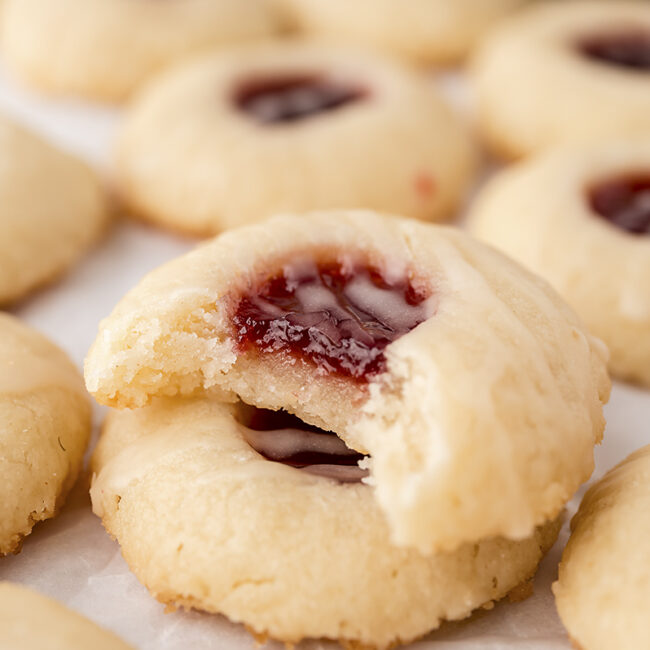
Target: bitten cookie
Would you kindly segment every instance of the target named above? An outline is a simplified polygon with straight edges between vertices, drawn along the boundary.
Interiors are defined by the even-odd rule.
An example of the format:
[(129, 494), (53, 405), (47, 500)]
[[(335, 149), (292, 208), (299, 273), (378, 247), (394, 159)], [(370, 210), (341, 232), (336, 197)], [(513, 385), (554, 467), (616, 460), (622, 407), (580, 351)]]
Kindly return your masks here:
[(371, 453), (370, 476), (396, 542), (429, 552), (494, 535), (520, 539), (531, 535), (535, 526), (555, 516), (593, 469), (592, 451), (603, 430), (602, 404), (609, 392), (604, 345), (589, 336), (572, 312), (547, 285), (497, 253), (453, 229), (366, 212), (327, 212), (295, 217), (282, 217), (228, 233), (148, 275), (104, 321), (86, 362), (87, 387), (103, 403), (131, 407), (145, 405), (155, 395), (186, 395), (206, 390), (218, 398), (293, 413), (306, 422), (336, 433), (357, 451)]
[(477, 54), (474, 67), (474, 78), (477, 92), (479, 123), (486, 138), (496, 151), (508, 157), (518, 157), (565, 142), (600, 140), (610, 137), (650, 137), (650, 3), (643, 1), (589, 1), (538, 3), (497, 27), (489, 36)]
[(524, 0), (410, 0), (404, 3), (397, 0), (356, 0), (352, 3), (342, 0), (281, 0), (299, 28), (316, 35), (370, 45), (421, 63), (452, 63), (464, 57), (483, 33), (500, 17), (521, 4)]
[(266, 0), (190, 0), (157, 2), (124, 0), (58, 0), (44, 3), (40, 0), (6, 0), (2, 20), (3, 61), (19, 76), (37, 87), (50, 92), (75, 94), (94, 99), (113, 101), (122, 100), (150, 75), (170, 63), (199, 51), (237, 41), (269, 37), (277, 28), (275, 16)]
[(23, 296), (33, 289), (53, 280), (75, 262), (99, 236), (107, 221), (108, 211), (102, 188), (94, 173), (81, 161), (55, 148), (37, 136), (0, 115), (0, 151), (3, 163), (0, 167), (0, 304), (5, 304)]
[(90, 403), (79, 372), (61, 350), (42, 336), (8, 314), (0, 314), (0, 477), (0, 555), (19, 551), (22, 538), (30, 533), (35, 523), (54, 516), (74, 483), (81, 467), (84, 452), (90, 433)]
[(442, 620), (463, 618), (476, 608), (501, 597), (533, 575), (540, 560), (558, 535), (559, 521), (541, 526), (528, 538), (516, 542), (497, 538), (468, 544), (451, 553), (429, 556), (390, 545), (387, 523), (374, 498), (374, 490), (349, 473), (360, 469), (346, 460), (344, 443), (334, 435), (292, 428), (292, 421), (265, 422), (233, 405), (225, 405), (208, 398), (189, 399), (176, 398), (156, 401), (144, 409), (111, 413), (92, 462), (94, 476), (91, 491), (94, 510), (120, 544), (123, 555), (137, 576), (161, 602), (219, 613), (245, 625), (258, 636), (293, 643), (307, 637), (338, 639), (344, 646), (384, 648), (419, 637), (439, 625)]
[(173, 229), (206, 235), (261, 219), (279, 211), (330, 208), (374, 208), (426, 219), (447, 218), (461, 199), (475, 167), (474, 149), (462, 124), (436, 94), (428, 79), (395, 63), (366, 53), (295, 42), (246, 48), (202, 58), (160, 77), (143, 91), (129, 111), (116, 148), (116, 179), (119, 193), (131, 212)]
[(577, 311), (594, 334), (603, 339), (611, 351), (610, 367), (617, 376), (650, 385), (650, 189), (650, 136), (643, 141), (574, 146), (535, 158), (503, 171), (494, 178), (477, 198), (469, 217), (470, 231), (509, 254), (549, 281)]
[(571, 523), (572, 533), (563, 555), (559, 570), (559, 578), (553, 587), (560, 616), (576, 646), (584, 650), (645, 650), (648, 646), (648, 603), (650, 599), (650, 546), (647, 542), (650, 536), (650, 446), (646, 446), (631, 455), (608, 473), (586, 492), (578, 512)]
[(6, 582), (0, 582), (0, 649), (8, 650), (132, 650), (132, 648), (111, 633), (99, 627), (90, 621), (53, 600), (17, 584)]

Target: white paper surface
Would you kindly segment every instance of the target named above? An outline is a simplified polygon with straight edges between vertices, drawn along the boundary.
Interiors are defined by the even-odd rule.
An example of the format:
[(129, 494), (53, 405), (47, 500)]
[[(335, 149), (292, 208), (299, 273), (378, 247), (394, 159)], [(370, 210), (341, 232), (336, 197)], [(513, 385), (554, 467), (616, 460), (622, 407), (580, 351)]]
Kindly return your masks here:
[[(243, 628), (217, 616), (180, 612), (165, 614), (163, 606), (153, 599), (127, 568), (116, 543), (110, 539), (90, 509), (86, 482), (80, 480), (59, 517), (36, 526), (19, 555), (0, 559), (0, 578), (23, 583), (55, 598), (113, 631), (141, 650), (182, 650), (191, 649), (250, 650), (255, 644)], [(129, 222), (117, 223), (99, 245), (57, 285), (44, 290), (12, 310), (58, 343), (80, 365), (94, 337), (98, 323), (145, 272), (191, 248), (195, 243)], [(490, 611), (481, 611), (466, 621), (447, 625), (410, 648), (445, 650), (516, 648), (522, 650), (567, 650), (571, 647), (556, 613), (550, 588), (567, 534), (566, 524), (558, 542), (539, 568), (533, 597), (517, 604), (502, 602)], [(107, 164), (111, 137), (119, 120), (119, 110), (44, 99), (14, 86), (0, 72), (0, 108), (101, 167)], [(623, 385), (616, 385), (606, 412), (608, 423), (604, 444), (597, 451), (596, 478), (636, 448), (650, 441), (650, 392)], [(451, 76), (443, 80), (444, 89), (458, 104), (467, 105), (469, 100), (460, 78)], [(337, 648), (336, 644), (315, 641), (301, 644), (302, 649)], [(578, 497), (569, 506), (570, 514), (574, 513)], [(282, 646), (269, 643), (268, 650), (277, 650)], [(101, 420), (102, 410), (97, 408), (97, 423)]]

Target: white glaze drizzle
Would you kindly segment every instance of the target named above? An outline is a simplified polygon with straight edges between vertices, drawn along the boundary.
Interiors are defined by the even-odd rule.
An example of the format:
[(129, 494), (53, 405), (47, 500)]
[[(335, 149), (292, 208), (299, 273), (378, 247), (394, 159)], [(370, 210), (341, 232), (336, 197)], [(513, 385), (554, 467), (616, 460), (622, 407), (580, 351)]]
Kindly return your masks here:
[[(293, 428), (260, 431), (244, 428), (244, 437), (247, 443), (260, 454), (272, 461), (281, 462), (302, 453), (313, 453), (343, 457), (355, 456), (358, 452), (348, 448), (342, 440), (336, 436)], [(344, 482), (357, 482), (368, 475), (368, 471), (356, 465), (344, 465), (324, 463), (295, 468), (306, 472)]]

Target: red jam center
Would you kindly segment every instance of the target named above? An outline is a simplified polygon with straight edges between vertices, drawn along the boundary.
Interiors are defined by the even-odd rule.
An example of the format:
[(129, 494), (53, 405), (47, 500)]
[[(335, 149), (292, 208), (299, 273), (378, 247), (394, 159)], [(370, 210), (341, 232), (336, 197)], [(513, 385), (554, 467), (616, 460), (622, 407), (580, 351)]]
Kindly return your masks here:
[(650, 70), (650, 33), (641, 31), (621, 31), (621, 32), (590, 37), (580, 42), (579, 49), (584, 55), (593, 60), (612, 65), (639, 70)]
[(293, 122), (325, 112), (332, 111), (354, 102), (364, 99), (368, 93), (362, 88), (317, 75), (304, 75), (254, 79), (240, 85), (234, 95), (234, 102), (238, 108), (258, 121), (265, 124), (271, 124)]
[(640, 174), (617, 177), (598, 183), (588, 190), (588, 199), (593, 210), (614, 225), (632, 234), (650, 234), (650, 174)]
[(347, 447), (343, 441), (334, 434), (305, 423), (298, 418), (284, 411), (271, 411), (264, 409), (253, 409), (246, 414), (243, 422), (246, 426), (245, 437), (249, 445), (268, 460), (281, 463), (341, 482), (357, 482), (369, 474), (367, 470), (361, 469), (358, 464), (365, 456)]
[(388, 344), (410, 331), (429, 316), (425, 293), (415, 289), (406, 277), (390, 281), (376, 268), (363, 265), (351, 265), (338, 262), (317, 263), (311, 259), (291, 263), (252, 291), (242, 296), (233, 317), (237, 340), (242, 349), (256, 348), (265, 353), (284, 352), (312, 362), (322, 371), (366, 381), (371, 377), (385, 371), (386, 365), (384, 351)]

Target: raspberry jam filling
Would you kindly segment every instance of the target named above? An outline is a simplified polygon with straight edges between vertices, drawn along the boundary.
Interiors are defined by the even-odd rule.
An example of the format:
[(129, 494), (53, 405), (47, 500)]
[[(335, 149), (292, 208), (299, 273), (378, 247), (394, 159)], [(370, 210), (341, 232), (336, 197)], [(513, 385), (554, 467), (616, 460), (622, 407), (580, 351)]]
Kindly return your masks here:
[(317, 262), (311, 258), (293, 261), (242, 296), (232, 316), (236, 339), (241, 350), (256, 349), (264, 353), (285, 353), (312, 363), (323, 373), (353, 378), (358, 381), (366, 381), (386, 370), (385, 348), (429, 317), (430, 308), (427, 294), (413, 286), (408, 277), (388, 278), (377, 268), (363, 264), (341, 262)]
[(367, 470), (359, 468), (358, 462), (363, 459), (363, 455), (347, 447), (343, 441), (334, 434), (305, 423), (298, 418), (284, 411), (271, 411), (264, 409), (250, 409), (243, 419), (246, 427), (244, 436), (249, 445), (268, 460), (285, 464), (302, 470), (309, 473), (343, 482), (358, 482), (369, 474)]
[(650, 235), (650, 174), (639, 174), (622, 176), (597, 183), (588, 190), (589, 203), (594, 211), (614, 225), (632, 234), (643, 234)]
[(623, 31), (586, 38), (579, 43), (579, 49), (584, 55), (593, 60), (611, 65), (640, 70), (650, 70), (650, 32), (642, 31)]
[(327, 78), (321, 75), (312, 74), (253, 79), (243, 83), (236, 89), (233, 99), (236, 106), (257, 121), (266, 124), (272, 124), (294, 122), (325, 112), (333, 111), (354, 102), (360, 101), (368, 96), (368, 92), (360, 86), (355, 86), (339, 80)]

